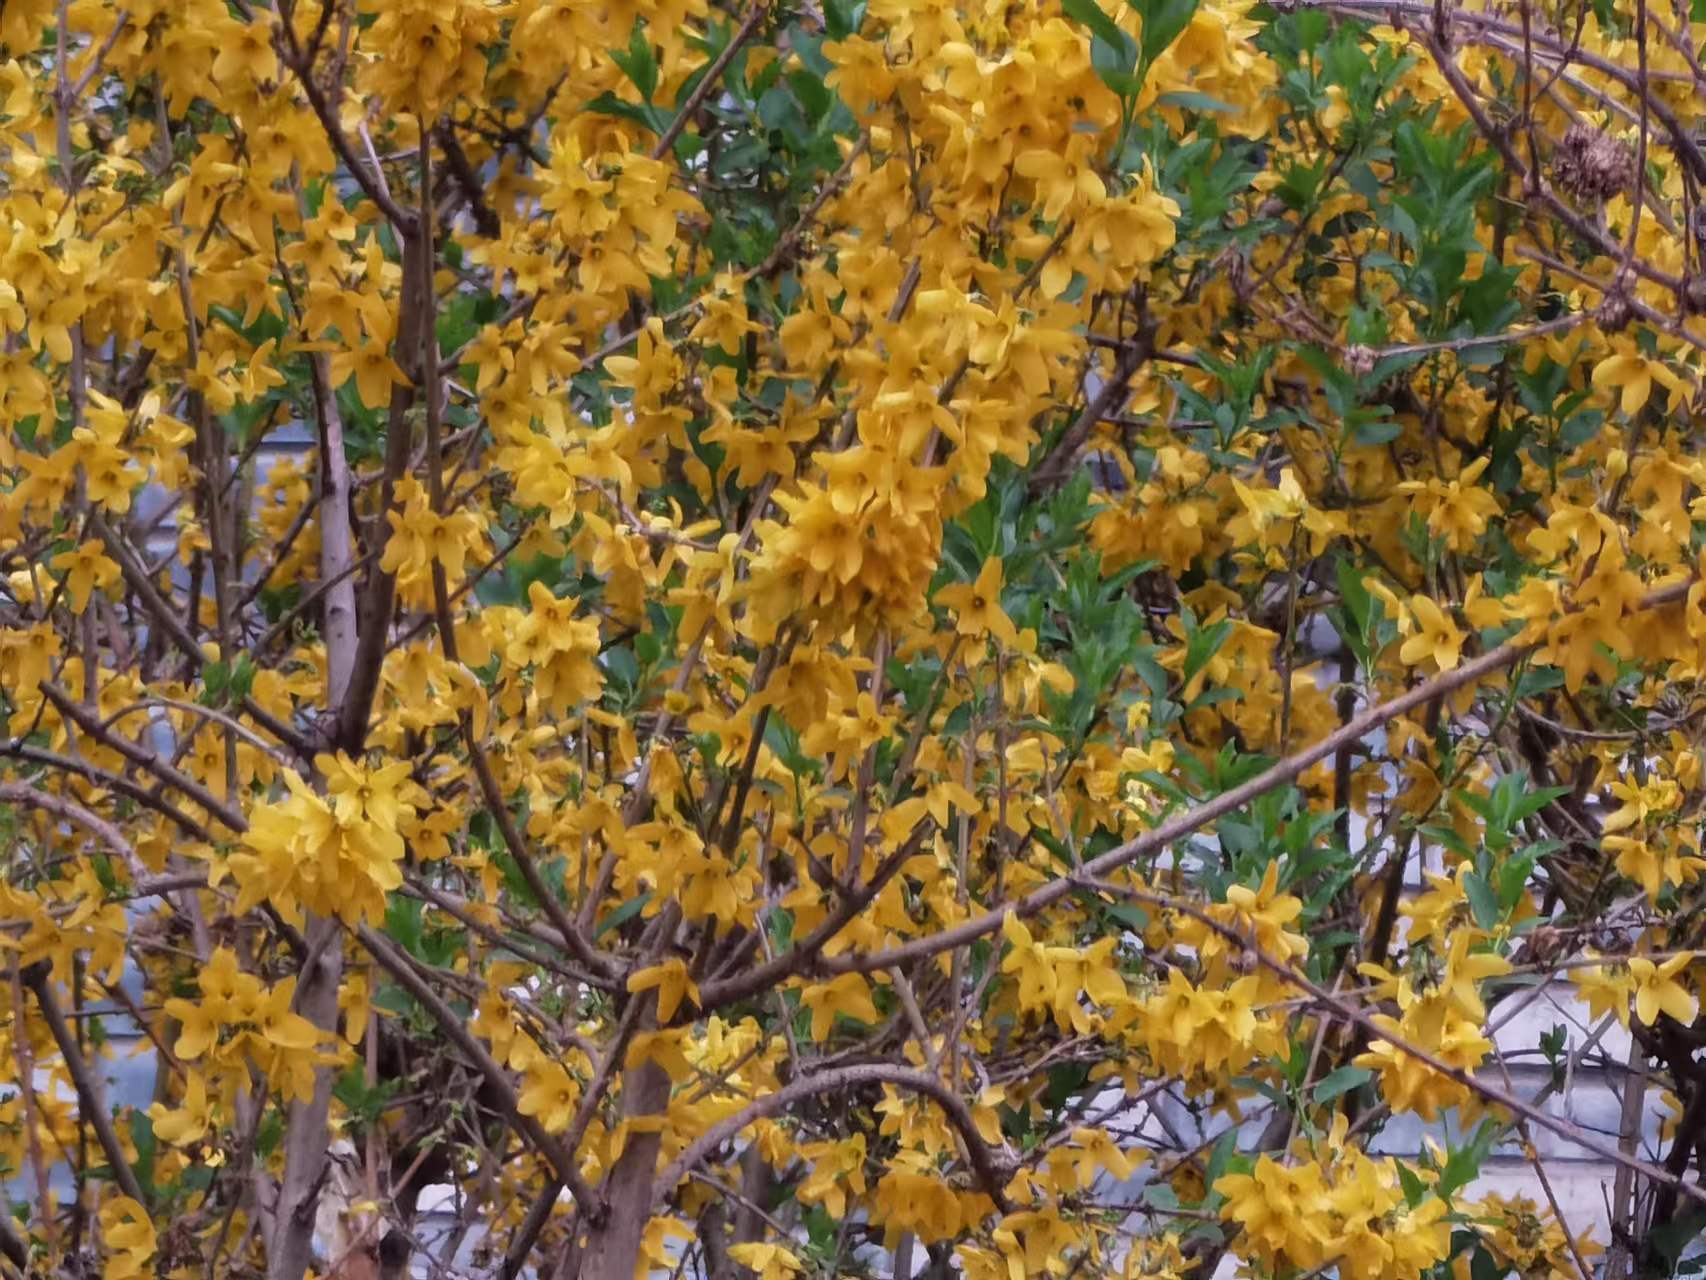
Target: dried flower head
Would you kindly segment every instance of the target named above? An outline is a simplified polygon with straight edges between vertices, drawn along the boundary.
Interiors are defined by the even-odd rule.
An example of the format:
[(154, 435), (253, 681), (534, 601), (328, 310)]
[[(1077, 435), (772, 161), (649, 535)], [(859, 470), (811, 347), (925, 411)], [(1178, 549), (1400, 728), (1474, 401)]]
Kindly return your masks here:
[(1554, 178), (1560, 188), (1581, 200), (1601, 203), (1632, 186), (1635, 175), (1634, 156), (1626, 144), (1586, 122), (1576, 122), (1568, 129), (1554, 155)]

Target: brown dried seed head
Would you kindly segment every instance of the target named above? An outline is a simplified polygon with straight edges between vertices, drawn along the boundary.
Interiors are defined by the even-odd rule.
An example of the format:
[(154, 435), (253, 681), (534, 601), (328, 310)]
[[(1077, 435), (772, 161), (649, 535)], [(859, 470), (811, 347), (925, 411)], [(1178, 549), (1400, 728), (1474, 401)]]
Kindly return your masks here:
[(1630, 188), (1635, 178), (1635, 159), (1627, 145), (1585, 122), (1577, 122), (1570, 126), (1554, 153), (1553, 160), (1554, 179), (1560, 188), (1581, 200), (1599, 203)]
[(1618, 332), (1627, 327), (1634, 317), (1634, 308), (1630, 297), (1626, 291), (1620, 287), (1615, 287), (1604, 295), (1596, 313), (1596, 318), (1601, 329), (1608, 333)]
[(1344, 368), (1354, 376), (1362, 377), (1372, 372), (1376, 362), (1375, 352), (1368, 346), (1361, 344), (1353, 344), (1346, 347), (1344, 353)]

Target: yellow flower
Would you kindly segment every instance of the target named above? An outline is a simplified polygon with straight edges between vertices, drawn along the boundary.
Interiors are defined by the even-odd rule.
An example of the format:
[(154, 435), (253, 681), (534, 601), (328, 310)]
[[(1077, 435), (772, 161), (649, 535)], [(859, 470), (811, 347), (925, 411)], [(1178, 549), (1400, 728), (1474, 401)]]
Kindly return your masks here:
[(119, 566), (106, 556), (100, 542), (89, 539), (70, 551), (63, 552), (51, 559), (51, 567), (64, 579), (71, 610), (80, 614), (86, 607), (92, 590), (104, 591), (118, 581), (121, 572)]
[(803, 1144), (798, 1151), (808, 1171), (794, 1194), (804, 1204), (822, 1203), (834, 1219), (840, 1219), (847, 1211), (848, 1197), (842, 1181), (856, 1194), (863, 1194), (867, 1185), (864, 1173), (867, 1151), (865, 1134), (857, 1133), (845, 1140)]
[(779, 1244), (755, 1242), (729, 1246), (729, 1254), (737, 1263), (758, 1274), (758, 1280), (785, 1280), (801, 1271), (803, 1265), (795, 1254)]
[(324, 777), (333, 812), (341, 823), (352, 824), (365, 819), (388, 831), (397, 831), (402, 820), (413, 817), (413, 807), (399, 799), (398, 788), (408, 780), (410, 769), (407, 762), (400, 761), (372, 770), (351, 760), (340, 751), (336, 755), (321, 753), (315, 757), (315, 765)]
[(1618, 808), (1603, 819), (1601, 829), (1607, 833), (1617, 832), (1632, 827), (1644, 825), (1650, 816), (1661, 815), (1674, 811), (1681, 802), (1681, 794), (1674, 779), (1656, 778), (1644, 785), (1638, 781), (1625, 782), (1613, 779), (1608, 789), (1620, 803)]
[(562, 1065), (555, 1060), (539, 1055), (531, 1061), (525, 1071), (518, 1099), (518, 1109), (522, 1115), (533, 1116), (548, 1133), (559, 1133), (567, 1129), (578, 1106), (580, 1091)]
[(1606, 852), (1615, 854), (1615, 865), (1619, 874), (1641, 885), (1650, 901), (1657, 902), (1667, 885), (1679, 886), (1694, 883), (1706, 869), (1706, 861), (1686, 852), (1685, 833), (1674, 830), (1649, 839), (1636, 835), (1607, 834), (1602, 837), (1602, 846)]
[(1439, 671), (1451, 670), (1458, 665), (1464, 634), (1446, 614), (1430, 597), (1419, 595), (1411, 598), (1410, 608), (1419, 630), (1403, 642), (1399, 657), (1404, 663), (1415, 666), (1425, 659), (1431, 659)]
[(1106, 187), (1095, 171), (1089, 149), (1081, 143), (1074, 143), (1065, 150), (1035, 149), (1020, 153), (1014, 166), (1019, 174), (1032, 179), (1043, 204), (1042, 214), (1046, 221), (1057, 221), (1069, 206), (1077, 202), (1095, 202), (1106, 196)]
[[(1395, 1111), (1410, 1111), (1431, 1122), (1441, 1110), (1465, 1105), (1473, 1097), (1467, 1088), (1383, 1037), (1355, 1059), (1354, 1064), (1380, 1073), (1380, 1093)], [(1478, 1023), (1445, 1010), (1443, 1018), (1416, 1017), (1414, 1009), (1401, 1021), (1380, 1013), (1372, 1019), (1377, 1026), (1407, 1042), (1427, 1049), (1445, 1064), (1468, 1072), (1478, 1067), (1494, 1044), (1480, 1032)]]
[(1230, 1174), (1217, 1180), (1212, 1190), (1226, 1198), (1220, 1215), (1241, 1227), (1245, 1237), (1264, 1259), (1284, 1262), (1293, 1267), (1314, 1268), (1326, 1260), (1333, 1233), (1326, 1211), (1329, 1200), (1320, 1165), (1284, 1166), (1263, 1153), (1250, 1174)]
[(992, 556), (986, 560), (974, 582), (949, 584), (937, 592), (937, 600), (957, 612), (956, 630), (961, 635), (975, 638), (992, 633), (1006, 645), (1013, 646), (1017, 641), (1016, 628), (1001, 607), (1000, 598), (1003, 582), (1003, 567), (1000, 559)]
[(1649, 400), (1654, 382), (1661, 384), (1669, 392), (1667, 408), (1674, 412), (1678, 399), (1686, 393), (1686, 384), (1660, 360), (1650, 358), (1636, 351), (1631, 344), (1623, 342), (1619, 352), (1601, 361), (1595, 366), (1592, 376), (1593, 386), (1604, 391), (1618, 391), (1621, 410), (1627, 417), (1636, 414)]
[(844, 1015), (856, 1021), (869, 1024), (879, 1021), (879, 1014), (872, 1000), (869, 985), (860, 974), (843, 974), (826, 983), (808, 986), (802, 993), (801, 1004), (812, 1012), (810, 1038), (820, 1043), (827, 1040), (837, 1014)]
[[(1614, 1014), (1626, 1029), (1629, 1024), (1631, 998), (1635, 982), (1626, 970), (1596, 965), (1577, 968), (1571, 971), (1570, 977), (1578, 992), (1588, 1003), (1591, 1018), (1596, 1021), (1609, 1013)], [(1597, 959), (1597, 954), (1590, 949), (1585, 954), (1591, 959)]]
[(100, 1209), (101, 1237), (106, 1253), (104, 1280), (138, 1280), (152, 1273), (149, 1263), (157, 1250), (157, 1239), (154, 1227), (145, 1208), (132, 1198), (121, 1196), (108, 1201)]
[(257, 1011), (256, 1024), (263, 1039), (277, 1048), (289, 1050), (306, 1050), (314, 1048), (320, 1039), (320, 1033), (308, 1019), (294, 1012), (291, 1007), (297, 979), (293, 976), (282, 980), (266, 995)]
[(344, 1016), (344, 1039), (351, 1045), (359, 1045), (365, 1036), (372, 1007), (370, 981), (368, 974), (360, 970), (346, 973), (339, 995), (339, 1004)]
[(368, 409), (379, 409), (389, 404), (393, 386), (409, 381), (403, 371), (391, 357), (385, 342), (368, 339), (355, 349), (341, 348), (333, 354), (330, 364), (330, 378), (334, 386), (341, 386), (353, 377), (360, 400)]
[(603, 362), (613, 384), (633, 390), (635, 407), (657, 404), (673, 389), (681, 374), (681, 362), (667, 343), (660, 320), (654, 316), (636, 337), (634, 356), (610, 356)]
[(534, 666), (534, 690), (555, 715), (564, 715), (573, 704), (594, 700), (603, 688), (603, 674), (597, 662), (600, 644), (598, 622), (575, 617), (581, 603), (574, 597), (557, 598), (543, 583), (536, 581), (529, 586), (530, 609), (514, 628), (509, 643), (509, 659), (519, 666)]
[(1696, 998), (1677, 978), (1693, 960), (1693, 952), (1682, 952), (1658, 964), (1644, 957), (1632, 957), (1629, 962), (1630, 974), (1634, 985), (1636, 1017), (1645, 1025), (1653, 1025), (1661, 1012), (1686, 1025), (1693, 1023), (1697, 1010)]
[(205, 1001), (201, 1003), (174, 997), (164, 1003), (164, 1011), (179, 1023), (179, 1035), (172, 1051), (180, 1059), (193, 1060), (203, 1055), (217, 1041), (221, 1024), (219, 1010)]
[(213, 63), (212, 72), (214, 79), (227, 91), (244, 88), (254, 91), (264, 83), (278, 81), (277, 60), (273, 45), (274, 31), (270, 16), (264, 9), (257, 12), (253, 21), (232, 20), (221, 24), (217, 42), (218, 54)]
[(1489, 951), (1470, 953), (1471, 933), (1467, 930), (1456, 930), (1453, 935), (1440, 989), (1463, 1016), (1478, 1024), (1485, 1020), (1486, 1011), (1479, 994), (1479, 983), (1485, 979), (1510, 974), (1511, 966), (1506, 958)]
[(662, 963), (636, 972), (629, 977), (627, 985), (629, 992), (635, 994), (656, 988), (657, 992), (657, 1020), (664, 1025), (670, 1022), (684, 998), (690, 1000), (694, 1007), (699, 1006), (699, 989), (691, 978), (684, 962), (678, 957), (672, 957)]
[(1268, 864), (1259, 888), (1252, 890), (1243, 885), (1232, 885), (1226, 891), (1226, 907), (1230, 909), (1211, 908), (1211, 914), (1226, 921), (1241, 933), (1249, 932), (1264, 952), (1280, 961), (1307, 955), (1310, 948), (1305, 938), (1287, 928), (1304, 910), (1303, 903), (1293, 895), (1280, 893), (1278, 884), (1279, 862), (1273, 859)]
[(175, 1110), (169, 1110), (160, 1102), (152, 1103), (148, 1110), (156, 1137), (175, 1146), (187, 1146), (196, 1142), (205, 1135), (212, 1122), (212, 1107), (209, 1102), (204, 1076), (198, 1071), (187, 1072), (185, 1095), (182, 1106)]

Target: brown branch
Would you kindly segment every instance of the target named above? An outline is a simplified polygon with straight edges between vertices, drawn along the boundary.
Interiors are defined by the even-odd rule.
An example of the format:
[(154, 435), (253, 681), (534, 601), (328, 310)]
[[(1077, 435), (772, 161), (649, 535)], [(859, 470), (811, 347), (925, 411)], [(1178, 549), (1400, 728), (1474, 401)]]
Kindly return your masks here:
[[(18, 955), (14, 950), (10, 962), (9, 983), (14, 1030), (12, 1037), (17, 1074), (16, 1080), (23, 1113), (22, 1122), (25, 1127), (27, 1160), (36, 1185), (38, 1223), (50, 1253), (57, 1247), (49, 1168), (43, 1150), (42, 1134), (46, 1132), (34, 1085), (36, 1068), (31, 1036), (25, 1032), (27, 1016)], [(27, 1251), (13, 1259), (22, 1268), (25, 1264)], [(0, 1247), (7, 1243), (0, 1235)]]
[(1675, 1188), (1699, 1203), (1706, 1204), (1706, 1189), (1607, 1143), (1463, 1069), (1451, 1065), (1397, 1033), (1382, 1027), (1369, 1013), (1331, 993), (1264, 950), (1250, 936), (1217, 919), (1195, 903), (1130, 886), (1111, 883), (1089, 874), (1076, 874), (1071, 881), (1078, 887), (1125, 897), (1189, 916), (1248, 954), (1254, 962), (1309, 996), (1316, 1004), (1375, 1039), (1388, 1043), (1400, 1052), (1509, 1111), (1606, 1160), (1650, 1179), (1663, 1186)]
[[(1534, 651), (1537, 645), (1510, 642), (1426, 680), (1388, 701), (1369, 708), (1317, 742), (1285, 758), (1255, 776), (1089, 861), (1079, 874), (1099, 879), (1141, 858), (1158, 852), (1209, 823), (1240, 809), (1275, 788), (1291, 782), (1310, 767), (1432, 698), (1442, 697), (1504, 669)], [(997, 931), (1009, 913), (1029, 918), (1073, 893), (1079, 885), (1064, 877), (1042, 886), (1021, 899), (1000, 905), (961, 924), (884, 951), (822, 958), (821, 968), (830, 973), (873, 972), (927, 958)], [(1693, 580), (1686, 580), (1652, 591), (1636, 608), (1642, 612), (1684, 600)]]
[(449, 172), (465, 197), (479, 234), (487, 239), (495, 239), (501, 234), (501, 221), (488, 202), (478, 173), (473, 166), (455, 133), (452, 123), (447, 120), (441, 123), (435, 135), (445, 156)]
[[(388, 413), (385, 464), (372, 549), (382, 558), (390, 537), (388, 517), (394, 508), (394, 490), (406, 471), (413, 443), (408, 414), (413, 404), (433, 294), (432, 272), (433, 248), (420, 234), (412, 216), (403, 237), (403, 292), (394, 347), (408, 381), (393, 387)], [(339, 708), (335, 742), (352, 756), (365, 749), (368, 724), (388, 644), (395, 594), (395, 578), (376, 561), (370, 574), (359, 622), (359, 637), (347, 691)]]
[(343, 164), (365, 194), (404, 237), (411, 237), (415, 227), (414, 215), (399, 204), (385, 188), (376, 172), (370, 172), (362, 163), (338, 120), (335, 105), (314, 81), (312, 63), (299, 45), (290, 22), (279, 24), (289, 47), (283, 60), (296, 76), (316, 117)]
[[(118, 564), (127, 583), (142, 603), (150, 618), (184, 655), (193, 671), (199, 672), (205, 664), (205, 657), (198, 642), (183, 621), (181, 616), (159, 592), (145, 567), (134, 555), (127, 541), (111, 528), (98, 511), (91, 513), (90, 524)], [(261, 707), (252, 696), (245, 696), (241, 704), (244, 711), (260, 726), (294, 751), (301, 760), (309, 760), (313, 754), (313, 744), (302, 734)]]
[[(542, 877), (498, 783), (487, 754), (475, 731), (472, 715), (465, 710), (459, 718), (462, 735), (483, 798), (526, 884), (576, 960), (591, 972), (606, 977), (615, 970), (611, 959), (596, 949)], [(426, 419), (429, 495), (435, 513), (444, 501), (439, 412), (438, 348), (435, 327), (429, 323), (424, 341), (423, 378), (427, 407)], [(435, 562), (432, 567), (432, 587), (440, 644), (449, 663), (459, 662), (454, 623), (443, 565)], [(422, 225), (428, 238), (432, 233), (430, 205), (423, 197)], [(423, 159), (423, 189), (430, 189), (429, 164)]]
[(392, 942), (367, 925), (360, 926), (355, 936), (389, 974), (423, 1006), (450, 1042), (462, 1052), (492, 1088), (510, 1122), (534, 1145), (569, 1190), (584, 1213), (592, 1210), (600, 1203), (596, 1195), (580, 1176), (572, 1154), (533, 1117), (520, 1113), (518, 1095), (507, 1073), (469, 1031), (466, 1018), (456, 1013), (428, 984), (412, 959), (400, 952)]
[(21, 982), (34, 994), (43, 1016), (65, 1062), (80, 1101), (79, 1120), (89, 1123), (108, 1161), (113, 1179), (126, 1196), (145, 1206), (149, 1199), (138, 1182), (115, 1131), (102, 1082), (90, 1069), (80, 1050), (77, 1039), (58, 1004), (50, 985), (50, 965), (44, 960), (20, 969)]
[(350, 518), (351, 479), (344, 444), (343, 427), (324, 354), (314, 353), (309, 364), (315, 405), (321, 485), (320, 505), (321, 579), (326, 586), (323, 625), (327, 659), (327, 705), (335, 707), (342, 704), (354, 667), (358, 641), (355, 590), (352, 574), (356, 561)]
[(156, 791), (144, 787), (130, 779), (100, 768), (83, 759), (54, 752), (24, 742), (0, 740), (0, 756), (23, 760), (84, 778), (98, 786), (124, 796), (146, 807), (171, 821), (192, 838), (211, 843), (214, 837), (205, 825), (165, 801)]
[[(607, 978), (615, 970), (612, 959), (594, 947), (543, 878), (494, 776), (488, 756), (475, 735), (471, 719), (465, 715), (463, 719), (463, 735), (483, 798), (519, 871), (551, 923), (562, 936), (569, 954), (594, 973)], [(447, 648), (447, 656), (455, 662), (454, 648)]]
[[(596, 976), (568, 965), (559, 959), (520, 943), (481, 921), (459, 897), (440, 890), (415, 877), (408, 877), (402, 891), (439, 908), (494, 946), (573, 981), (604, 990), (617, 990), (620, 984), (608, 977)], [(518, 930), (530, 939), (559, 947), (564, 947), (561, 937), (555, 934), (534, 933)]]
[(784, 1112), (807, 1099), (828, 1093), (838, 1093), (871, 1083), (892, 1084), (929, 1098), (939, 1106), (960, 1136), (979, 1182), (1001, 1213), (1010, 1211), (1004, 1190), (1006, 1172), (981, 1138), (966, 1101), (937, 1077), (915, 1069), (879, 1063), (873, 1063), (826, 1070), (795, 1081), (748, 1104), (745, 1108), (717, 1123), (690, 1144), (655, 1181), (653, 1195), (654, 1208), (682, 1182), (716, 1149), (754, 1122)]
[(680, 104), (672, 121), (659, 138), (651, 152), (651, 159), (658, 160), (666, 156), (688, 121), (715, 87), (727, 67), (741, 48), (754, 34), (768, 11), (768, 5), (760, 0), (748, 12), (741, 25), (731, 37), (728, 43), (706, 70), (684, 102)]
[[(327, 1124), (336, 1071), (329, 1063), (316, 1066), (309, 1097), (293, 1099), (287, 1110), (284, 1137), (284, 1168), (278, 1191), (267, 1271), (268, 1280), (300, 1280), (310, 1263), (313, 1225), (327, 1168), (329, 1138)], [(309, 914), (305, 926), (306, 953), (299, 971), (293, 1010), (324, 1035), (334, 1034), (344, 961), (341, 931), (337, 918)]]
[[(583, 1095), (563, 1139), (566, 1149), (572, 1152), (578, 1149), (607, 1091), (641, 1017), (646, 1010), (656, 1006), (640, 999), (631, 998), (609, 1043), (597, 1059), (594, 1074)], [(562, 1188), (561, 1181), (553, 1181), (540, 1192), (506, 1253), (500, 1273), (500, 1280), (514, 1280), (523, 1268)]]
[(1140, 333), (1123, 345), (1116, 359), (1115, 367), (1107, 380), (1032, 472), (1027, 486), (1032, 499), (1046, 495), (1061, 484), (1070, 474), (1077, 453), (1100, 422), (1118, 411), (1127, 398), (1130, 379), (1147, 360), (1153, 348), (1154, 326), (1146, 324)]
[(203, 809), (233, 831), (240, 834), (248, 829), (246, 819), (241, 811), (218, 799), (202, 784), (157, 755), (109, 729), (86, 707), (72, 699), (68, 693), (52, 683), (43, 681), (40, 689), (64, 716), (101, 744), (110, 747)]
[(80, 99), (102, 68), (108, 55), (126, 30), (131, 20), (130, 14), (126, 11), (120, 11), (113, 26), (71, 89), (72, 99)]
[[(817, 968), (826, 970), (837, 967), (836, 960), (821, 957), (823, 948), (870, 904), (919, 849), (935, 825), (928, 817), (885, 859), (868, 882), (856, 892), (843, 892), (835, 908), (822, 923), (792, 948), (754, 968), (725, 979), (700, 984), (700, 1009), (705, 1013), (766, 991), (790, 976)], [(756, 926), (729, 962), (739, 963), (760, 944), (762, 925)]]
[(133, 848), (116, 826), (69, 799), (43, 792), (24, 783), (0, 783), (0, 804), (15, 804), (35, 807), (81, 826), (98, 837), (129, 871), (134, 882), (140, 883), (145, 877), (145, 869)]

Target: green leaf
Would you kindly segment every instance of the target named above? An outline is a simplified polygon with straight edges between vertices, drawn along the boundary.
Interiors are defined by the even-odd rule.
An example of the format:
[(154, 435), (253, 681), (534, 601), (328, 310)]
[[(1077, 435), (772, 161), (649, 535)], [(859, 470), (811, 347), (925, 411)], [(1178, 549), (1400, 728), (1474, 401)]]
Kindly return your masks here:
[(1415, 1171), (1404, 1161), (1398, 1160), (1396, 1164), (1397, 1172), (1401, 1187), (1405, 1196), (1407, 1207), (1414, 1208), (1426, 1196), (1427, 1185)]
[(132, 1164), (132, 1169), (139, 1184), (145, 1192), (153, 1193), (154, 1187), (154, 1165), (158, 1144), (154, 1132), (152, 1120), (146, 1112), (140, 1109), (133, 1109), (129, 1115), (129, 1125), (133, 1144), (137, 1153), (137, 1158)]
[(422, 931), (423, 905), (419, 900), (401, 895), (394, 895), (387, 902), (384, 929), (387, 936), (401, 945), (412, 956), (418, 958), (422, 957)]
[(370, 1126), (375, 1123), (387, 1104), (401, 1089), (405, 1082), (401, 1079), (380, 1080), (370, 1089), (366, 1082), (364, 1064), (358, 1061), (350, 1064), (334, 1083), (333, 1092), (338, 1101), (364, 1125)]
[(1184, 30), (1191, 20), (1198, 6), (1198, 0), (1128, 0), (1142, 17), (1141, 38), (1142, 67), (1146, 71)]
[(1496, 880), (1501, 914), (1511, 911), (1527, 891), (1527, 884), (1537, 859), (1549, 850), (1543, 850), (1537, 846), (1528, 846), (1522, 854), (1511, 858), (1498, 868)]
[(643, 22), (636, 22), (632, 30), (627, 53), (612, 51), (612, 58), (641, 92), (642, 98), (649, 103), (654, 96), (658, 82), (658, 66), (653, 48), (645, 35)]
[(1143, 933), (1150, 923), (1148, 915), (1143, 909), (1132, 904), (1116, 903), (1104, 907), (1105, 914), (1112, 919), (1118, 921), (1122, 926), (1139, 934)]
[(1141, 87), (1141, 79), (1131, 72), (1131, 59), (1125, 46), (1115, 46), (1098, 36), (1092, 39), (1091, 55), (1092, 65), (1105, 85), (1118, 96), (1128, 99), (1134, 97)]
[(284, 1123), (284, 1112), (282, 1108), (272, 1108), (265, 1113), (257, 1129), (254, 1146), (257, 1153), (263, 1157), (270, 1157), (277, 1148), (279, 1142), (283, 1135)]
[(1669, 1222), (1654, 1225), (1651, 1230), (1649, 1242), (1658, 1254), (1669, 1262), (1673, 1269), (1685, 1249), (1706, 1227), (1706, 1213), (1698, 1209), (1689, 1210), (1685, 1209)]
[(826, 31), (830, 38), (837, 41), (843, 40), (858, 31), (862, 23), (867, 6), (864, 0), (826, 0), (823, 6)]
[(586, 110), (595, 114), (604, 114), (633, 121), (657, 133), (662, 131), (658, 113), (654, 108), (628, 102), (617, 97), (607, 90), (584, 104)]
[(1062, 0), (1062, 8), (1066, 14), (1089, 29), (1093, 35), (1121, 53), (1131, 55), (1124, 68), (1129, 72), (1135, 62), (1136, 50), (1131, 38), (1118, 27), (1107, 13), (1093, 0)]
[(1484, 877), (1477, 873), (1470, 873), (1464, 877), (1465, 892), (1478, 928), (1489, 931), (1497, 927), (1503, 915), (1496, 897)]
[(1181, 672), (1181, 685), (1188, 685), (1220, 648), (1230, 634), (1232, 623), (1224, 619), (1207, 627), (1195, 630), (1190, 634)]
[(596, 940), (610, 930), (619, 927), (642, 911), (653, 895), (648, 891), (627, 900), (621, 904), (600, 922), (593, 933)]
[(1088, 28), (1092, 34), (1091, 56), (1092, 64), (1098, 75), (1111, 91), (1124, 98), (1133, 98), (1141, 86), (1141, 76), (1134, 74), (1138, 56), (1137, 45), (1094, 0), (1061, 0), (1066, 14)]
[(1450, 1152), (1436, 1184), (1437, 1193), (1443, 1197), (1448, 1197), (1469, 1184), (1478, 1176), (1484, 1161), (1498, 1135), (1499, 1127), (1492, 1122), (1483, 1120), (1467, 1144)]
[(1364, 447), (1376, 447), (1385, 445), (1397, 439), (1402, 433), (1402, 424), (1391, 419), (1375, 419), (1357, 422), (1350, 435), (1354, 444)]
[(258, 670), (247, 652), (238, 655), (229, 677), (229, 693), (233, 701), (241, 701), (249, 696)]
[(1519, 822), (1543, 809), (1555, 800), (1571, 793), (1572, 788), (1565, 786), (1542, 788), (1529, 788), (1524, 777), (1524, 784), (1513, 800), (1507, 815), (1511, 823)]
[(1373, 1079), (1375, 1073), (1367, 1068), (1351, 1065), (1344, 1065), (1331, 1072), (1314, 1086), (1313, 1097), (1316, 1104), (1324, 1104), (1356, 1089)]
[(202, 677), (203, 687), (199, 700), (203, 706), (217, 707), (225, 703), (230, 687), (230, 667), (224, 661), (211, 661), (202, 666)]
[(1176, 1210), (1182, 1207), (1178, 1197), (1172, 1186), (1165, 1182), (1154, 1182), (1145, 1187), (1143, 1193), (1143, 1202), (1148, 1206), (1163, 1210)]
[(1182, 109), (1227, 114), (1237, 114), (1239, 108), (1207, 94), (1195, 91), (1170, 91), (1159, 95), (1157, 101), (1162, 105), (1178, 107)]
[(1484, 1247), (1476, 1247), (1471, 1260), (1471, 1280), (1504, 1280), (1508, 1273), (1507, 1268), (1493, 1256), (1490, 1250)]
[(1237, 1154), (1237, 1126), (1228, 1129), (1216, 1140), (1204, 1178), (1205, 1187), (1212, 1196), (1215, 1183), (1228, 1171), (1230, 1163)]

